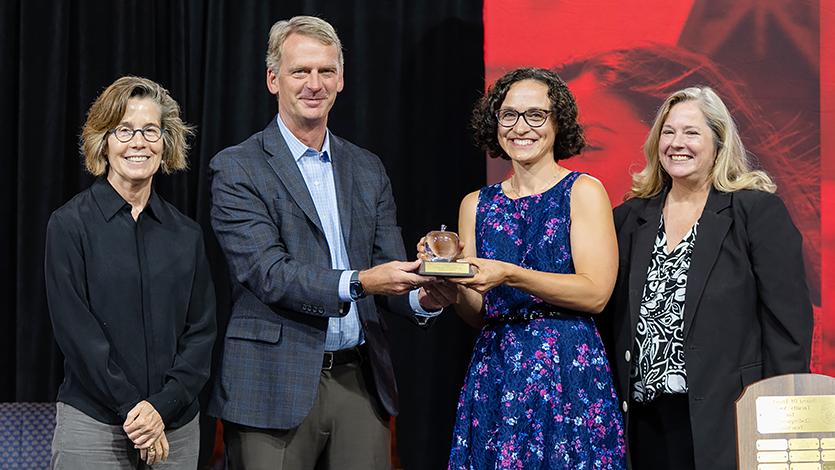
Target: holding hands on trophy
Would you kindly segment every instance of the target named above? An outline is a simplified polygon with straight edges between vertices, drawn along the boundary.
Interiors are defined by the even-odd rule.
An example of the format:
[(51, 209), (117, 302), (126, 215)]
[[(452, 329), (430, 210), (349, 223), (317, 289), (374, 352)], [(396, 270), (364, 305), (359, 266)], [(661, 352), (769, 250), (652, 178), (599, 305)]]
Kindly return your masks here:
[(420, 275), (447, 277), (472, 277), (474, 274), (469, 263), (456, 261), (462, 251), (463, 246), (456, 232), (446, 231), (446, 225), (441, 225), (441, 231), (431, 231), (418, 242), (418, 255), (423, 261), (419, 269)]
[(447, 282), (454, 278), (473, 275), (470, 265), (466, 263), (457, 262), (462, 251), (463, 245), (460, 241), (458, 235), (454, 232), (446, 230), (446, 226), (442, 225), (440, 231), (433, 231), (421, 238), (417, 245), (417, 256), (421, 261), (417, 274), (435, 277), (436, 281), (423, 286), (421, 294), (428, 296), (437, 302), (446, 305), (457, 303), (458, 289), (453, 283)]
[(465, 245), (456, 232), (446, 230), (446, 225), (442, 225), (440, 231), (433, 231), (421, 238), (417, 245), (418, 258), (423, 260), (418, 272), (420, 275), (435, 276), (445, 278), (450, 282), (470, 289), (482, 295), (503, 282), (504, 277), (503, 266), (509, 264), (499, 261), (468, 256), (463, 251)]

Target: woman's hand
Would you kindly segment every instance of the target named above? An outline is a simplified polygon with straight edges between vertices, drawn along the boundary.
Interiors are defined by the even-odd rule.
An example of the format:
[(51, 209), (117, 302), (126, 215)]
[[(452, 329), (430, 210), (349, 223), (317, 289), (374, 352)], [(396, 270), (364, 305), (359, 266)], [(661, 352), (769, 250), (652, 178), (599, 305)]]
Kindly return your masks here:
[(169, 454), (169, 445), (165, 433), (163, 432), (157, 441), (152, 445), (147, 448), (140, 449), (140, 458), (146, 462), (150, 466), (166, 461)]
[(157, 442), (164, 430), (164, 424), (160, 415), (148, 401), (143, 400), (128, 412), (123, 428), (128, 436), (134, 444), (136, 448), (142, 449), (147, 448)]
[(509, 276), (515, 266), (509, 263), (495, 260), (471, 257), (460, 259), (461, 262), (467, 262), (474, 266), (476, 271), (475, 277), (467, 278), (450, 278), (449, 281), (461, 285), (465, 286), (483, 295), (483, 294), (497, 286), (506, 283)]

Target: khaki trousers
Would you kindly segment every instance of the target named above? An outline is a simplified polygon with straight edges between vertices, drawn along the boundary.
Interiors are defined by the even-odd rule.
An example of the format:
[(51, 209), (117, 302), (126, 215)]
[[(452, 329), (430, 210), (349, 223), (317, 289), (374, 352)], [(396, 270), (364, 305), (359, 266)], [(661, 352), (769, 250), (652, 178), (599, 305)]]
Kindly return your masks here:
[(365, 371), (362, 363), (358, 362), (334, 366), (331, 370), (322, 370), (316, 399), (310, 413), (297, 428), (288, 430), (270, 430), (248, 427), (224, 421), (224, 439), (226, 444), (227, 462), (230, 470), (391, 470), (390, 451), (390, 432), (388, 418), (381, 413), (371, 387), (365, 385), (374, 383), (369, 371)]

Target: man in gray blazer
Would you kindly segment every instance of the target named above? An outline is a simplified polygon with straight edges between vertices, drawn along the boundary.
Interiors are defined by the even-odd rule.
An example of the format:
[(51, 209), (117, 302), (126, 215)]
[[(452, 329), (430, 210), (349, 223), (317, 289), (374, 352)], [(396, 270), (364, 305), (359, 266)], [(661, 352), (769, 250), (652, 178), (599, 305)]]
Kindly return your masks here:
[(390, 469), (388, 416), (397, 414), (397, 394), (383, 319), (375, 304), (423, 323), (455, 299), (455, 287), (415, 274), (420, 261), (407, 262), (399, 227), (389, 180), (379, 157), (328, 132), (327, 116), (343, 83), (343, 61), (340, 41), (331, 25), (316, 17), (296, 17), (272, 25), (268, 46), (266, 80), (269, 91), (277, 96), (278, 115), (261, 131), (240, 144), (221, 151), (212, 161), (212, 224), (227, 259), (233, 281), (233, 308), (209, 412), (223, 419), (229, 468), (264, 469)]

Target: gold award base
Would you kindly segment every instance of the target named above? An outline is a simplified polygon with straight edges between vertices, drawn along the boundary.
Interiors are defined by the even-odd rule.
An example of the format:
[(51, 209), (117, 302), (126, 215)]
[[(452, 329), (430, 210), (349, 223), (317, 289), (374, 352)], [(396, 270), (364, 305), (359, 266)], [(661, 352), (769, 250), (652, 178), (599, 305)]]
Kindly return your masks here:
[(465, 262), (428, 261), (424, 260), (419, 267), (418, 274), (426, 276), (449, 277), (473, 277), (475, 274), (470, 264)]

